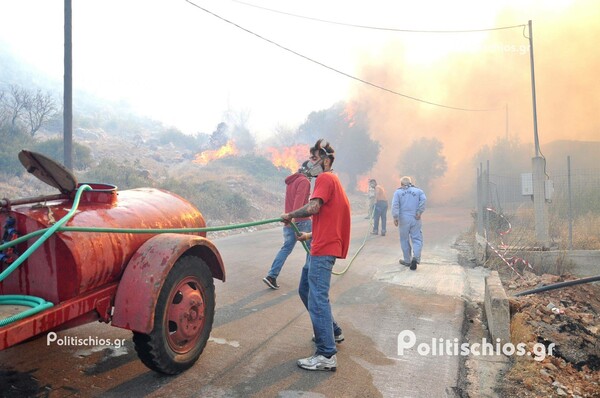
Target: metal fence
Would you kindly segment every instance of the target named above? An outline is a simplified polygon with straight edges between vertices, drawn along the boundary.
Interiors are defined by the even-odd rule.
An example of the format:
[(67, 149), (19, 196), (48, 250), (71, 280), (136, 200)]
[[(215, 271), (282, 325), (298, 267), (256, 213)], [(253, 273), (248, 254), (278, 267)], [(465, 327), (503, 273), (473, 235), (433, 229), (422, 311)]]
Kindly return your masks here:
[[(570, 169), (570, 159), (565, 159), (565, 167), (546, 171), (546, 204), (548, 212), (548, 233), (552, 247), (561, 250), (583, 249), (592, 250), (600, 250), (600, 169)], [(527, 173), (516, 175), (502, 175), (489, 169), (489, 164), (485, 167), (481, 166), (477, 174), (477, 229), (479, 234), (499, 246), (516, 248), (535, 247), (535, 227), (536, 223), (533, 198), (531, 190), (531, 174)]]

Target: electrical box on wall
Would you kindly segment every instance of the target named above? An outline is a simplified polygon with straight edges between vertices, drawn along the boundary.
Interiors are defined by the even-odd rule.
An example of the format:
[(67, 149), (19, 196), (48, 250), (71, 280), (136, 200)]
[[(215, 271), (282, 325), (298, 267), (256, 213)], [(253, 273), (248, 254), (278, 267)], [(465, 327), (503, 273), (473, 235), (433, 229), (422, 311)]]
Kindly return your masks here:
[(529, 195), (533, 195), (533, 174), (531, 173), (522, 173), (521, 176), (521, 181), (522, 195), (526, 196)]

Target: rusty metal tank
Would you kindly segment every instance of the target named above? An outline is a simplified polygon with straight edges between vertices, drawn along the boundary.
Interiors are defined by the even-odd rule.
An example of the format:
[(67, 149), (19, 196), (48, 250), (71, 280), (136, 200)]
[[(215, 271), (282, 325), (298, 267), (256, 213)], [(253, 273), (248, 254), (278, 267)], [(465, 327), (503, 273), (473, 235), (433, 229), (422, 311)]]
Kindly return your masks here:
[[(139, 247), (155, 234), (143, 234), (104, 232), (69, 232), (56, 232), (19, 267), (0, 283), (0, 294), (20, 294), (38, 296), (55, 303), (64, 301), (119, 279), (128, 262)], [(77, 211), (65, 226), (74, 227), (155, 229), (188, 228), (200, 228), (206, 225), (201, 213), (192, 204), (175, 194), (159, 189), (147, 188), (118, 191), (114, 185), (90, 183), (92, 190), (83, 192)], [(16, 229), (21, 236), (49, 227), (70, 211), (78, 184), (68, 171), (62, 169), (55, 164), (44, 164), (44, 158), (29, 151), (21, 161), (30, 172), (59, 189), (61, 194), (35, 198), (28, 203), (18, 202), (11, 203), (4, 199), (0, 219), (1, 226), (10, 217), (14, 218)], [(37, 238), (33, 238), (16, 246), (18, 252), (23, 253)], [(195, 233), (205, 237), (207, 233)]]

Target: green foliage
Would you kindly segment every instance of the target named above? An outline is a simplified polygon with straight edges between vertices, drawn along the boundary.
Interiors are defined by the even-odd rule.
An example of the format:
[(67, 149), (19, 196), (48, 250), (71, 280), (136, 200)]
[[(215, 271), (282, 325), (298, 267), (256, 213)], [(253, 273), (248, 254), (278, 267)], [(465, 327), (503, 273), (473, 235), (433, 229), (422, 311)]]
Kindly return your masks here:
[(398, 161), (397, 167), (401, 174), (411, 176), (415, 178), (415, 184), (428, 192), (433, 179), (443, 176), (447, 169), (447, 163), (445, 158), (442, 154), (443, 147), (443, 143), (436, 138), (422, 138), (415, 141), (407, 148)]
[(224, 183), (220, 181), (208, 181), (201, 183), (194, 183), (184, 180), (169, 179), (160, 186), (162, 188), (179, 195), (194, 204), (202, 213), (206, 220), (222, 220), (228, 223), (233, 222), (237, 222), (241, 219), (246, 219), (252, 209), (248, 200), (240, 194), (235, 192)]
[(200, 151), (200, 140), (196, 137), (189, 135), (187, 135), (178, 130), (173, 128), (169, 128), (159, 133), (157, 138), (159, 145), (165, 145), (172, 144), (176, 147), (182, 149), (186, 149), (197, 152)]
[(474, 168), (478, 168), (481, 163), (486, 167), (488, 160), (490, 167), (490, 173), (495, 175), (512, 176), (518, 176), (522, 173), (531, 170), (531, 156), (529, 146), (521, 143), (518, 138), (508, 139), (510, 138), (498, 138), (495, 142), (493, 146), (485, 146), (477, 153), (473, 159)]
[(348, 174), (349, 178), (348, 191), (352, 192), (356, 189), (357, 176), (365, 173), (371, 169), (376, 162), (380, 151), (380, 146), (378, 142), (371, 139), (366, 113), (359, 109), (355, 110), (354, 115), (349, 115), (346, 110), (347, 104), (339, 103), (328, 109), (310, 113), (306, 121), (299, 127), (297, 135), (299, 141), (308, 143), (312, 146), (319, 138), (323, 138), (331, 144), (337, 154), (333, 166), (337, 171)]
[[(47, 140), (35, 142), (32, 147), (31, 150), (45, 155), (53, 159), (62, 164), (64, 159), (64, 140), (61, 138), (55, 138)], [(91, 154), (91, 148), (76, 142), (72, 142), (73, 168), (79, 170), (83, 170), (89, 167), (92, 161)]]
[(253, 152), (256, 146), (256, 141), (254, 137), (246, 126), (235, 125), (232, 131), (232, 137), (236, 143), (236, 147), (243, 153), (249, 153)]
[(254, 155), (245, 155), (243, 156), (236, 156), (226, 157), (212, 161), (207, 167), (210, 169), (214, 168), (217, 169), (223, 166), (234, 168), (252, 175), (257, 179), (262, 181), (271, 180), (281, 180), (291, 173), (290, 171), (284, 168), (279, 168), (273, 165), (271, 161), (263, 157)]
[(111, 158), (103, 158), (98, 166), (91, 169), (82, 176), (86, 180), (80, 182), (97, 183), (102, 183), (115, 185), (121, 190), (151, 186), (152, 182), (149, 176), (137, 161), (132, 163), (128, 161), (118, 162)]
[(7, 175), (20, 175), (24, 170), (24, 169), (18, 158), (18, 154), (22, 149), (27, 147), (32, 141), (31, 137), (27, 134), (21, 133), (14, 135), (5, 135), (0, 132), (2, 143), (0, 146), (0, 170)]

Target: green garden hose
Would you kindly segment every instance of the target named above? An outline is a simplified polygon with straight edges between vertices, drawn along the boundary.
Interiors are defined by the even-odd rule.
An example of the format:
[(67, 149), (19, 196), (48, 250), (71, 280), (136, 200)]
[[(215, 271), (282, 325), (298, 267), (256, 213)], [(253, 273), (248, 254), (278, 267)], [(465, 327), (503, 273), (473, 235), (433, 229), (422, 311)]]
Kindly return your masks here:
[[(0, 282), (4, 280), (10, 273), (20, 265), (40, 246), (54, 233), (74, 215), (79, 203), (83, 191), (92, 190), (90, 186), (84, 184), (77, 190), (71, 210), (62, 218), (51, 227), (44, 230), (42, 237), (37, 240), (5, 270), (0, 275)], [(0, 305), (20, 305), (33, 307), (29, 309), (12, 316), (0, 320), (0, 327), (1, 327), (34, 314), (42, 311), (53, 306), (53, 303), (45, 301), (44, 299), (32, 296), (18, 295), (9, 295), (5, 296), (0, 296)], [(3, 250), (5, 246), (10, 247), (6, 245), (2, 245), (1, 250)]]
[(342, 275), (347, 272), (350, 267), (355, 259), (358, 255), (365, 245), (368, 237), (374, 225), (374, 213), (375, 209), (374, 206), (369, 216), (370, 222), (369, 227), (366, 232), (361, 245), (351, 259), (347, 266), (341, 271), (340, 272), (332, 271), (332, 274), (337, 275)]
[[(51, 227), (38, 230), (1, 245), (0, 246), (0, 251), (26, 241), (32, 238), (43, 235), (37, 240), (7, 268), (0, 273), (0, 283), (19, 266), (55, 232), (95, 232), (126, 233), (181, 233), (204, 232), (227, 230), (242, 228), (276, 222), (281, 222), (282, 218), (274, 218), (260, 221), (217, 227), (191, 228), (161, 229), (104, 228), (86, 227), (62, 227), (75, 213), (79, 205), (80, 199), (83, 192), (92, 189), (89, 185), (84, 184), (78, 188), (73, 203), (71, 210), (62, 218)], [(31, 308), (13, 316), (6, 318), (0, 319), (0, 327), (1, 327), (39, 312), (53, 306), (53, 304), (37, 297), (22, 295), (8, 295), (4, 296), (0, 296), (0, 305), (15, 305), (30, 306)], [(300, 232), (293, 221), (291, 224), (298, 235)], [(307, 253), (309, 252), (305, 242), (302, 243)]]
[[(78, 232), (123, 233), (139, 234), (146, 233), (154, 234), (165, 233), (186, 233), (219, 231), (237, 229), (283, 221), (281, 218), (273, 218), (259, 221), (215, 227), (191, 228), (157, 229), (115, 228), (77, 227), (62, 227), (74, 214), (78, 207), (83, 191), (92, 190), (90, 186), (84, 184), (78, 188), (70, 211), (56, 223), (50, 227), (33, 232), (1, 245), (0, 251), (26, 241), (32, 238), (43, 235), (33, 243), (22, 255), (0, 274), (0, 283), (20, 265), (55, 232)], [(23, 305), (33, 307), (11, 317), (0, 319), (0, 327), (1, 327), (39, 312), (53, 306), (53, 304), (37, 297), (20, 295), (0, 296), (0, 305)], [(367, 231), (362, 244), (342, 272), (331, 271), (335, 275), (341, 275), (348, 271), (354, 260), (365, 245), (370, 230)], [(298, 236), (301, 232), (293, 221), (291, 225)], [(305, 241), (301, 241), (305, 250), (309, 255), (310, 253)], [(372, 213), (370, 217), (372, 226), (373, 220)]]
[(33, 307), (14, 315), (6, 318), (0, 319), (0, 327), (4, 326), (42, 311), (53, 306), (53, 303), (45, 301), (44, 299), (32, 296), (20, 295), (6, 295), (4, 296), (0, 296), (0, 305), (16, 305)]

